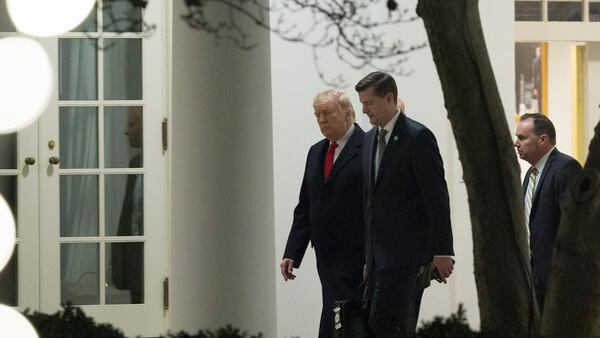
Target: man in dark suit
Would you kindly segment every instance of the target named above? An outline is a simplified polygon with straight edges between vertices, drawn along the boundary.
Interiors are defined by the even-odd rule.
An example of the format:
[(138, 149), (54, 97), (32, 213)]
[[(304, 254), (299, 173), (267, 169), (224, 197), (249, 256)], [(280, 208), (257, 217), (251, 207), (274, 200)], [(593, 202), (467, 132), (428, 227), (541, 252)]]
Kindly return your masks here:
[[(129, 290), (132, 304), (144, 304), (144, 246), (142, 242), (127, 242), (125, 243), (111, 243), (112, 255), (112, 279), (115, 286), (122, 290)], [(139, 236), (144, 235), (143, 202), (143, 174), (129, 174), (126, 181), (125, 192), (122, 208), (117, 230), (117, 236)], [(143, 111), (141, 106), (131, 106), (128, 110), (128, 123), (125, 132), (131, 148), (137, 150), (129, 162), (129, 168), (143, 168)]]
[(286, 281), (294, 279), (293, 268), (299, 268), (309, 241), (314, 247), (321, 286), (323, 304), (319, 332), (319, 338), (331, 337), (333, 333), (333, 303), (338, 300), (349, 299), (361, 283), (361, 273), (364, 263), (364, 230), (362, 206), (362, 184), (361, 157), (364, 133), (360, 127), (354, 123), (355, 115), (352, 105), (345, 93), (335, 90), (330, 90), (317, 94), (314, 100), (314, 113), (321, 131), (325, 138), (311, 147), (308, 154), (298, 203), (294, 211), (294, 218), (283, 257), (280, 265), (281, 273)]
[(453, 250), (448, 191), (444, 177), (443, 164), (434, 135), (423, 125), (407, 117), (397, 107), (397, 88), (394, 80), (389, 74), (374, 71), (361, 80), (355, 87), (365, 112), (375, 127), (366, 134), (363, 159), (366, 236), (366, 257), (365, 276), (368, 280), (370, 312), (369, 324), (376, 337), (410, 337), (414, 335), (424, 285), (423, 278), (429, 278), (422, 273), (433, 263), (445, 283), (453, 269)]
[(526, 222), (529, 232), (531, 261), (534, 285), (539, 308), (543, 312), (545, 292), (551, 267), (551, 262), (555, 238), (562, 213), (567, 201), (569, 181), (570, 176), (576, 171), (581, 169), (581, 165), (573, 158), (558, 151), (556, 147), (556, 133), (552, 122), (545, 116), (541, 114), (526, 114), (521, 117), (516, 129), (514, 146), (516, 147), (519, 157), (532, 165), (524, 177), (523, 186)]

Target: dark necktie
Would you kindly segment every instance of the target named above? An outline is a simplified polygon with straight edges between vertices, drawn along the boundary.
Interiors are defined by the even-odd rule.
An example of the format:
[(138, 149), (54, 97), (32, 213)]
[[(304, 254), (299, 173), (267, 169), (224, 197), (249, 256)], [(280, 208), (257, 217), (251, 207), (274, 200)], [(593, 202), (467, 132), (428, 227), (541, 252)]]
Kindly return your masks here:
[(385, 137), (387, 133), (387, 130), (383, 129), (379, 130), (378, 140), (377, 153), (375, 167), (375, 178), (377, 178), (378, 173), (381, 163), (386, 146), (386, 142)]
[(333, 166), (334, 160), (335, 151), (338, 146), (337, 142), (332, 142), (329, 147), (325, 160), (324, 167), (324, 181), (327, 181), (329, 175), (331, 171)]

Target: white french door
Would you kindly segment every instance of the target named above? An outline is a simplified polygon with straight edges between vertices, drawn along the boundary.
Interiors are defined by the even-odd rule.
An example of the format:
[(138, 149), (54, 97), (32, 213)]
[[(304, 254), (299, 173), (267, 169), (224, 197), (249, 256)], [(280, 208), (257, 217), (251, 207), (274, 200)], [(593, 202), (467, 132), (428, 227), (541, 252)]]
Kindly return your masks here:
[[(47, 51), (55, 70), (54, 94), (48, 108), (35, 125), (17, 134), (15, 142), (15, 165), (4, 171), (0, 170), (0, 179), (17, 181), (12, 191), (18, 203), (13, 203), (19, 223), (18, 254), (12, 267), (12, 285), (0, 283), (1, 294), (14, 295), (11, 306), (28, 307), (51, 313), (67, 302), (79, 306), (98, 322), (108, 322), (125, 331), (127, 336), (156, 336), (166, 330), (166, 315), (163, 305), (163, 282), (167, 275), (167, 185), (166, 158), (162, 146), (162, 122), (165, 111), (164, 97), (163, 44), (160, 28), (150, 34), (142, 32), (142, 26), (134, 21), (120, 22), (119, 18), (137, 19), (142, 17), (141, 11), (129, 8), (129, 1), (110, 1), (105, 8), (100, 0), (97, 9), (75, 30), (60, 37), (38, 40)], [(161, 24), (163, 1), (151, 1), (143, 14), (145, 22)], [(24, 164), (27, 157), (35, 158), (35, 164)]]

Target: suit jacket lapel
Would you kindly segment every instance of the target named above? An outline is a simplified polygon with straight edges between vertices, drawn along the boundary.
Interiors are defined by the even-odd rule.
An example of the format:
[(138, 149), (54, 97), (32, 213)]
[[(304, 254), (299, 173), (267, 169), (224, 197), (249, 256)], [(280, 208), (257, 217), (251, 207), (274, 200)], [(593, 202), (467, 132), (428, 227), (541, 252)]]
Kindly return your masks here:
[(359, 150), (360, 150), (361, 142), (360, 142), (363, 135), (362, 130), (358, 125), (355, 125), (355, 129), (342, 150), (337, 159), (334, 163), (332, 170), (329, 175), (328, 182), (347, 164), (349, 160), (356, 156)]
[(366, 181), (364, 183), (368, 187), (368, 191), (372, 192), (374, 185), (374, 172), (373, 174), (374, 167), (374, 163), (375, 149), (374, 151), (376, 133), (377, 127), (373, 127), (366, 135), (365, 137), (363, 149), (363, 169), (365, 173), (364, 177)]
[[(374, 189), (376, 189), (388, 166), (387, 164), (394, 155), (400, 141), (400, 138), (404, 130), (405, 124), (405, 116), (401, 111), (398, 118), (387, 143), (377, 176)], [(373, 154), (377, 153), (374, 149)]]
[(328, 148), (329, 148), (329, 142), (326, 138), (319, 143), (319, 153), (316, 159), (317, 163), (312, 163), (311, 168), (315, 171), (312, 176), (313, 180), (317, 187), (321, 187), (325, 184), (323, 175), (324, 169), (324, 163)]

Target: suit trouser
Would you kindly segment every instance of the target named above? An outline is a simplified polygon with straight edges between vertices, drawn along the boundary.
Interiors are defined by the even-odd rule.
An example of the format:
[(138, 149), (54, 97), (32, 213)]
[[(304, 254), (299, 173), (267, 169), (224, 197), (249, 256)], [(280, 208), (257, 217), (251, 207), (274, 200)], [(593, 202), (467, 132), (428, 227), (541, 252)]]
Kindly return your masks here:
[(540, 310), (540, 314), (543, 314), (545, 300), (546, 288), (547, 290), (546, 285), (538, 284), (534, 283), (534, 288), (539, 310)]
[(390, 269), (377, 269), (371, 272), (369, 276), (368, 290), (370, 311), (369, 320), (369, 325), (376, 338), (414, 337), (423, 289), (417, 281), (417, 275), (420, 268), (392, 268)]
[(319, 331), (319, 338), (329, 338), (333, 336), (334, 328), (333, 329), (334, 315), (333, 310), (335, 301), (346, 300), (351, 298), (362, 282), (362, 273), (363, 265), (362, 261), (353, 262), (351, 261), (339, 261), (325, 266), (317, 265), (322, 289), (322, 297), (323, 303)]

